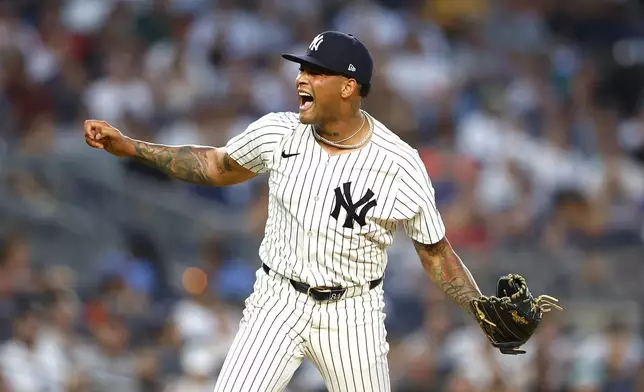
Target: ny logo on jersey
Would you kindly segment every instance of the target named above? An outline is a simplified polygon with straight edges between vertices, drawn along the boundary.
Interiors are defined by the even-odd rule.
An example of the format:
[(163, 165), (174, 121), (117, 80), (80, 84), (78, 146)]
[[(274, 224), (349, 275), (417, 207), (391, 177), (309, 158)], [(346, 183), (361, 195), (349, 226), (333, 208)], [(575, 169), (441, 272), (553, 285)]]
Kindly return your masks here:
[(313, 40), (309, 46), (309, 50), (313, 51), (317, 51), (320, 45), (323, 41), (323, 34), (318, 34)]
[[(365, 218), (369, 210), (373, 208), (377, 205), (377, 201), (375, 199), (371, 200), (374, 194), (369, 188), (363, 197), (354, 204), (352, 199), (350, 190), (351, 182), (343, 183), (342, 189), (339, 187), (335, 189), (335, 206), (331, 214), (331, 216), (337, 220), (339, 216), (342, 207), (346, 212), (346, 217), (343, 226), (345, 228), (353, 228), (355, 219), (361, 227), (367, 224)], [(362, 207), (358, 213), (358, 209), (362, 206)]]

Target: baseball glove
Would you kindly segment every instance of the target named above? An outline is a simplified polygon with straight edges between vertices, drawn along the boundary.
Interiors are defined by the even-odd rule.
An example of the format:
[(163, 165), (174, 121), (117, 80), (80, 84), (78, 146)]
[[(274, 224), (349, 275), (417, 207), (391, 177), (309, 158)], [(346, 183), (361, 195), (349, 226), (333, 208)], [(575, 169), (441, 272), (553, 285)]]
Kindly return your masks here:
[(548, 312), (554, 309), (563, 310), (556, 303), (558, 299), (545, 295), (534, 298), (529, 291), (526, 281), (522, 276), (515, 274), (500, 277), (497, 286), (497, 296), (483, 297), (472, 301), (473, 312), (480, 326), (494, 347), (498, 348), (501, 353), (511, 355), (526, 354), (520, 347), (528, 341), (538, 327), (544, 313)]

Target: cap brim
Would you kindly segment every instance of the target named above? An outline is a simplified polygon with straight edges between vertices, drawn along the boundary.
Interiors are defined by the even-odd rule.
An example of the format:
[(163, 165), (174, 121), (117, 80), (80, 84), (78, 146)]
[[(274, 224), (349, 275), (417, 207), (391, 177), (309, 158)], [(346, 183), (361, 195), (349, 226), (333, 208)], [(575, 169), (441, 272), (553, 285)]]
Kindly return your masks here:
[(301, 55), (286, 54), (282, 54), (282, 57), (287, 60), (300, 64), (309, 64), (332, 72), (337, 73), (337, 71), (335, 71), (330, 68), (316, 59), (307, 55)]

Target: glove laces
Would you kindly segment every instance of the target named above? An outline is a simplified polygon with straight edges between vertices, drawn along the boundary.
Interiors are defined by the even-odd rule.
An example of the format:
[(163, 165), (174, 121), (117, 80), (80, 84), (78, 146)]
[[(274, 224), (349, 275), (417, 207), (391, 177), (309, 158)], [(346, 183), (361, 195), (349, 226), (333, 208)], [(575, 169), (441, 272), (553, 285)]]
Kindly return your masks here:
[(559, 310), (563, 310), (562, 306), (557, 305), (558, 299), (547, 295), (542, 295), (537, 297), (532, 304), (532, 310), (538, 309), (540, 311), (545, 313), (549, 312), (553, 309)]

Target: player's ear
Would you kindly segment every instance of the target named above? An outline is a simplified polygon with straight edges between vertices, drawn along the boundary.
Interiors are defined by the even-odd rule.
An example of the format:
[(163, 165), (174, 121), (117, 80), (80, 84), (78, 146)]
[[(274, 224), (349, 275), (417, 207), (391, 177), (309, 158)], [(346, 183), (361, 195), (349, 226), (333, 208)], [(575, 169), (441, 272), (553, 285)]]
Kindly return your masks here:
[(347, 78), (342, 85), (342, 87), (341, 94), (343, 99), (349, 98), (355, 92), (359, 89), (359, 86), (356, 80)]

